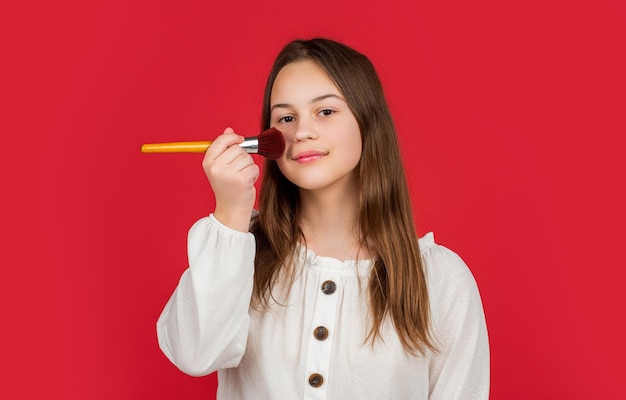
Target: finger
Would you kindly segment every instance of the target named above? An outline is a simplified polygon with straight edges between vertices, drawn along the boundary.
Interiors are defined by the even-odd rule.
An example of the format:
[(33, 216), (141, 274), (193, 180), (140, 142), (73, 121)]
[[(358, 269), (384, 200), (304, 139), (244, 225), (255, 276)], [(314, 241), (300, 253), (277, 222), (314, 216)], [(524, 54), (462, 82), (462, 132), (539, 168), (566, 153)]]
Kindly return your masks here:
[(260, 175), (260, 170), (259, 166), (253, 163), (253, 164), (247, 166), (240, 171), (240, 173), (244, 176), (244, 180), (248, 182), (249, 182), (250, 185), (254, 185), (258, 179)]
[(239, 144), (243, 141), (243, 138), (239, 135), (232, 133), (226, 133), (228, 134), (223, 134), (214, 139), (211, 144), (207, 150), (207, 153), (214, 158), (219, 157), (225, 150), (234, 145)]
[[(231, 169), (237, 171), (241, 171), (246, 168), (250, 166), (255, 164), (254, 160), (249, 154), (244, 151), (238, 152), (238, 154), (233, 157), (227, 164)], [(228, 157), (227, 156), (228, 151), (224, 153), (224, 158)]]
[(205, 154), (211, 159), (215, 159), (219, 157), (225, 150), (234, 145), (242, 143), (244, 139), (241, 135), (238, 135), (231, 131), (233, 130), (229, 128), (223, 134), (215, 138), (207, 150)]
[(232, 145), (227, 148), (213, 161), (225, 165), (229, 165), (229, 166), (241, 158), (245, 159), (249, 159), (250, 162), (254, 162), (252, 158), (244, 149), (237, 145)]

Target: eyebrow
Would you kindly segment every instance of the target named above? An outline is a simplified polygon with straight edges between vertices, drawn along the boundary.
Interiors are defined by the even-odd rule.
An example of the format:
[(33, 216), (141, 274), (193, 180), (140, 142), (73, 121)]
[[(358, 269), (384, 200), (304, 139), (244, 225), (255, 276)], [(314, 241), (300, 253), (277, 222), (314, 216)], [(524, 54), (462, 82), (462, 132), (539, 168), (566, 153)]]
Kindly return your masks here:
[[(310, 103), (313, 103), (321, 101), (328, 98), (336, 98), (345, 102), (345, 99), (338, 95), (334, 94), (326, 94), (313, 98)], [(270, 111), (272, 111), (277, 108), (288, 108), (293, 106), (287, 103), (279, 103), (271, 106)]]

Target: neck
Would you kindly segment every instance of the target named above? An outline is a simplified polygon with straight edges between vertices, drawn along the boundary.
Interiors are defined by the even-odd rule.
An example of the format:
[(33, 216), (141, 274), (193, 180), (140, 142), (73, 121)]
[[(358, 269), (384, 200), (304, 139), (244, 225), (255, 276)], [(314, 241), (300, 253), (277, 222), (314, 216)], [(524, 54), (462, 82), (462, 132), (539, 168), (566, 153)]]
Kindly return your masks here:
[(360, 234), (359, 225), (359, 198), (354, 194), (359, 192), (355, 189), (340, 191), (300, 191), (300, 217), (298, 221), (306, 240), (306, 246), (320, 256), (333, 257), (342, 260), (346, 260), (358, 258), (363, 259), (369, 257), (369, 253), (364, 249), (360, 248), (359, 241)]

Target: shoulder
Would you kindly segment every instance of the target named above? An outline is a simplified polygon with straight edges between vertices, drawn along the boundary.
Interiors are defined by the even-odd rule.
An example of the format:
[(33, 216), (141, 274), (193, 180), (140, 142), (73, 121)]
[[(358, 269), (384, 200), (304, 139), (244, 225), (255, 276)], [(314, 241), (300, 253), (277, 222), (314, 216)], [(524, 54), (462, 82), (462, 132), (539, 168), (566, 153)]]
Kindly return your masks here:
[(433, 233), (431, 231), (423, 237), (419, 239), (419, 243), (423, 264), (424, 271), (427, 279), (429, 291), (434, 295), (441, 295), (446, 296), (455, 293), (465, 292), (466, 296), (472, 293), (477, 293), (477, 286), (473, 275), (470, 269), (460, 255), (447, 247), (436, 242)]
[(447, 247), (436, 242), (434, 236), (433, 232), (430, 232), (419, 239), (419, 245), (423, 262), (427, 273), (439, 274), (439, 273), (464, 275), (470, 272), (464, 260), (455, 252)]
[(452, 343), (460, 332), (481, 332), (486, 329), (481, 297), (476, 281), (470, 269), (459, 255), (445, 246), (435, 243), (434, 234), (430, 233), (420, 240), (424, 271), (426, 276), (428, 295), (436, 334), (443, 343)]

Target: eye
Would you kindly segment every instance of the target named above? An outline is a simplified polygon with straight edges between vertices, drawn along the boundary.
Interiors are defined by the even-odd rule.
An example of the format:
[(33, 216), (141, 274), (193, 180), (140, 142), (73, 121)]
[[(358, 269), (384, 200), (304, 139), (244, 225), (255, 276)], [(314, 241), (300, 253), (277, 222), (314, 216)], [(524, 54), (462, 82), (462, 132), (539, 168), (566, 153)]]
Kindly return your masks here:
[(324, 116), (329, 116), (336, 112), (335, 111), (331, 109), (324, 109), (320, 111), (320, 114)]
[(287, 123), (293, 122), (294, 118), (293, 116), (287, 115), (278, 119), (278, 122)]

